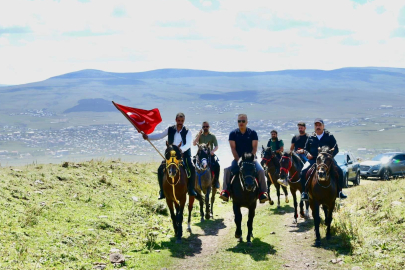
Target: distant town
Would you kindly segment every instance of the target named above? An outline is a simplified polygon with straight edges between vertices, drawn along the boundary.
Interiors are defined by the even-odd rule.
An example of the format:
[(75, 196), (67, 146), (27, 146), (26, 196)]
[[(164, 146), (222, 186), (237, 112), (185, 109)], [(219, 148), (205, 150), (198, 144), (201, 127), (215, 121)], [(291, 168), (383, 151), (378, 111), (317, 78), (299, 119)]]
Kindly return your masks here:
[[(135, 157), (156, 155), (155, 150), (146, 143), (131, 125), (127, 124), (95, 125), (85, 126), (73, 126), (60, 129), (33, 129), (10, 125), (0, 126), (0, 162), (9, 161), (11, 165), (13, 160), (34, 160), (41, 158), (58, 159), (88, 157), (112, 157), (116, 158), (124, 156)], [(278, 121), (261, 120), (249, 122), (249, 126), (258, 132), (261, 143), (269, 138), (269, 131), (275, 129), (279, 131), (287, 145), (289, 145), (291, 136), (297, 132), (296, 121)], [(235, 121), (212, 121), (210, 125), (220, 144), (227, 144), (228, 135), (231, 130), (237, 127)], [(342, 128), (365, 125), (374, 121), (370, 118), (351, 118), (353, 119), (332, 121), (325, 118), (325, 123), (328, 129), (336, 130)], [(355, 149), (349, 149), (359, 156), (368, 156), (388, 149), (369, 149), (360, 145)], [(32, 110), (21, 113), (33, 117), (46, 117), (55, 116), (54, 113), (43, 110)], [(194, 135), (201, 129), (201, 123), (187, 122), (186, 123)], [(161, 132), (165, 128), (174, 123), (166, 123), (162, 122), (157, 128), (155, 132)], [(157, 148), (163, 150), (165, 146), (165, 139), (154, 142)], [(307, 128), (310, 133), (313, 129), (312, 119), (301, 119), (309, 123)], [(382, 112), (383, 117), (391, 117), (393, 113)], [(402, 128), (402, 126), (391, 125), (391, 128)], [(63, 122), (67, 119), (62, 118), (56, 121)], [(231, 110), (226, 107), (221, 110)], [(208, 108), (218, 110), (218, 108)]]

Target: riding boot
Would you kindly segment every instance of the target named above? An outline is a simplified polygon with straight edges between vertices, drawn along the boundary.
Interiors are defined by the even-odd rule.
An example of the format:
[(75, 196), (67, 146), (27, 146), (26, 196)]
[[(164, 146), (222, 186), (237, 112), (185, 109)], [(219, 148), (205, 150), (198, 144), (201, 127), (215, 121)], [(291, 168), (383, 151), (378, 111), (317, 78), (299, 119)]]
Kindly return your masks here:
[(160, 189), (159, 193), (159, 197), (158, 199), (160, 200), (165, 198), (165, 196), (163, 192), (163, 177), (164, 175), (163, 168), (159, 167), (158, 172), (158, 180)]
[(301, 175), (301, 180), (300, 180), (302, 188), (301, 200), (304, 201), (308, 201), (309, 199), (308, 195), (306, 191), (306, 173), (303, 173), (303, 175)]
[(339, 181), (336, 182), (338, 183), (337, 187), (338, 195), (337, 193), (338, 198), (342, 199), (346, 199), (347, 197), (348, 196), (343, 193), (344, 181), (343, 172), (335, 163), (333, 167), (335, 171), (335, 174), (332, 174), (332, 178), (338, 177)]
[(219, 181), (219, 177), (220, 169), (218, 164), (216, 164), (214, 168), (214, 187), (217, 189), (221, 188), (220, 187)]
[(189, 170), (191, 171), (190, 173), (191, 175), (189, 179), (188, 180), (188, 195), (191, 196), (197, 196), (197, 194), (194, 189), (195, 185), (195, 171)]

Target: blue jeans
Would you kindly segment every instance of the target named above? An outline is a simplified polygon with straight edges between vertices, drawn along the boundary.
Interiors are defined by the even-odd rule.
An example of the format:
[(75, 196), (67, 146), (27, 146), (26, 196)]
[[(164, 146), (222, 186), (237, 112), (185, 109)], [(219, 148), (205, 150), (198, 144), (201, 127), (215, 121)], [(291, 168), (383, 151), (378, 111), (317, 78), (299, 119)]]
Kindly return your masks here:
[(308, 159), (304, 153), (300, 154), (296, 154), (303, 160), (304, 163), (308, 161)]

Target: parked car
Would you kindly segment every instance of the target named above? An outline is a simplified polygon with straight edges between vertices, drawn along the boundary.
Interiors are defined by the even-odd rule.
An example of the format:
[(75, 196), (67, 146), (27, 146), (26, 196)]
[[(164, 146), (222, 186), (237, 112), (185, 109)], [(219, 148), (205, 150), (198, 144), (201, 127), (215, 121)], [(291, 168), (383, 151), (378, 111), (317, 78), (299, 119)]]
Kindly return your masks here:
[(345, 151), (347, 152), (340, 152), (335, 156), (335, 160), (342, 170), (344, 179), (345, 187), (346, 189), (349, 185), (349, 181), (350, 181), (355, 185), (360, 185), (360, 163), (358, 162), (350, 151)]
[(375, 156), (372, 160), (361, 162), (360, 167), (360, 174), (363, 179), (367, 179), (367, 177), (379, 177), (380, 179), (389, 180), (391, 176), (399, 176), (399, 175), (403, 176), (405, 173), (405, 153), (397, 152), (388, 152)]

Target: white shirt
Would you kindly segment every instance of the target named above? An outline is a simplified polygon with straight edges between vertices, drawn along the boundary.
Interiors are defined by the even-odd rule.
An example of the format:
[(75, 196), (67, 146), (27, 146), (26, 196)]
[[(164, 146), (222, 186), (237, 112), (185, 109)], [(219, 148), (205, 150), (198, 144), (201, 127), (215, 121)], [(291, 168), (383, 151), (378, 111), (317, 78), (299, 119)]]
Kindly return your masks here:
[(322, 136), (323, 138), (324, 132), (320, 135), (316, 134), (316, 135), (319, 141), (320, 139), (321, 141)]
[[(180, 133), (183, 129), (184, 129), (184, 125), (181, 131), (180, 129), (180, 132), (176, 130), (176, 134), (175, 132), (173, 144), (175, 145), (179, 145), (181, 141), (182, 144), (180, 148), (182, 151), (183, 152), (188, 151), (186, 150), (190, 149), (192, 142), (192, 135), (190, 130), (188, 130), (186, 137), (186, 142), (185, 146), (183, 141), (182, 143), (182, 139)], [(159, 140), (167, 136), (168, 134), (168, 128), (161, 133), (153, 134), (148, 135), (149, 140)]]

